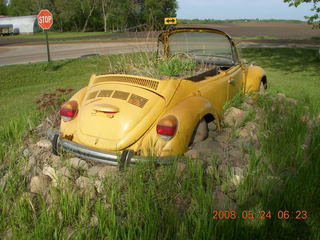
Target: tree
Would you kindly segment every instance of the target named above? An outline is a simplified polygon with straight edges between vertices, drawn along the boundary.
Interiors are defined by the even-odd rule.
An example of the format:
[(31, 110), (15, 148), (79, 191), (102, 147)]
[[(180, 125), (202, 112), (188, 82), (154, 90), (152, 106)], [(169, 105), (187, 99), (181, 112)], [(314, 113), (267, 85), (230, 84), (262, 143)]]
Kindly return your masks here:
[(176, 17), (177, 1), (175, 0), (145, 0), (144, 3), (144, 21), (149, 25), (151, 29), (157, 29), (163, 25), (163, 19), (166, 17)]
[(111, 1), (113, 0), (101, 0), (101, 8), (102, 14), (101, 12), (103, 19), (103, 24), (104, 32), (107, 32), (107, 21), (110, 11)]
[(85, 19), (85, 20), (84, 24), (82, 28), (82, 32), (85, 32), (90, 18), (91, 17), (93, 12), (95, 9), (97, 2), (97, 0), (78, 0), (78, 4), (80, 5), (81, 13), (81, 15), (79, 15)]
[(314, 12), (314, 15), (305, 17), (308, 21), (308, 23), (313, 24), (314, 24), (314, 26), (320, 27), (320, 8), (319, 3), (320, 5), (320, 0), (282, 0), (285, 2), (289, 3), (289, 6), (293, 6), (297, 7), (303, 3), (313, 3), (313, 8), (310, 10)]
[(35, 12), (32, 6), (31, 0), (11, 0), (11, 2), (9, 6), (8, 7), (8, 15), (13, 16), (23, 16), (35, 14)]
[(7, 13), (7, 9), (6, 5), (2, 2), (0, 2), (0, 15), (6, 15)]

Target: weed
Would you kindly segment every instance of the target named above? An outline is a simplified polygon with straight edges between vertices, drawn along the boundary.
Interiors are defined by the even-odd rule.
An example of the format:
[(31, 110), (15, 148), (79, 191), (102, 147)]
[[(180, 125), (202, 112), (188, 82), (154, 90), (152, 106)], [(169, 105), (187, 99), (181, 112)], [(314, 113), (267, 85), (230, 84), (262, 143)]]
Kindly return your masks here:
[(186, 72), (189, 72), (195, 70), (195, 63), (190, 59), (185, 58), (185, 59), (177, 57), (173, 57), (169, 59), (160, 60), (160, 61), (156, 67), (160, 75), (163, 75), (169, 77), (174, 77), (186, 75)]
[(63, 103), (70, 98), (71, 94), (74, 90), (75, 89), (69, 88), (64, 89), (62, 88), (57, 88), (56, 90), (51, 93), (45, 93), (38, 97), (35, 102), (37, 105), (37, 109), (45, 112), (49, 114), (51, 114), (55, 112), (62, 104)]

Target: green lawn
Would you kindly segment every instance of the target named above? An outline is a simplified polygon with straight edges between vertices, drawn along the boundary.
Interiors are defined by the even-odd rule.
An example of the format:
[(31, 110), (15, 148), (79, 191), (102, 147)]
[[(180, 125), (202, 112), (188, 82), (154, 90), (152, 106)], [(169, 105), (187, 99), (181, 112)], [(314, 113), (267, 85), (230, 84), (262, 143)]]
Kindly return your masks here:
[(297, 99), (310, 101), (319, 111), (320, 103), (320, 59), (319, 50), (317, 49), (282, 48), (272, 49), (268, 48), (262, 49), (256, 49), (242, 49), (241, 56), (249, 62), (254, 62), (263, 67), (266, 71), (269, 84), (269, 91), (274, 92), (282, 92), (289, 96)]

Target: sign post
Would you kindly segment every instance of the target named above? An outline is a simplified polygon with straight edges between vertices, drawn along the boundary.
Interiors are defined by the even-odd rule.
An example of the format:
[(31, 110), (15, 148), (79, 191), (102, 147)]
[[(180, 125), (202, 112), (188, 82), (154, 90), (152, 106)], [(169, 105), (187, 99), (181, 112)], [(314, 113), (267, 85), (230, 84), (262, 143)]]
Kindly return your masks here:
[(37, 17), (38, 23), (39, 26), (44, 30), (46, 37), (47, 50), (48, 62), (50, 63), (51, 61), (50, 56), (49, 43), (48, 38), (48, 34), (47, 30), (50, 29), (53, 23), (53, 18), (52, 14), (49, 10), (45, 9), (40, 11)]

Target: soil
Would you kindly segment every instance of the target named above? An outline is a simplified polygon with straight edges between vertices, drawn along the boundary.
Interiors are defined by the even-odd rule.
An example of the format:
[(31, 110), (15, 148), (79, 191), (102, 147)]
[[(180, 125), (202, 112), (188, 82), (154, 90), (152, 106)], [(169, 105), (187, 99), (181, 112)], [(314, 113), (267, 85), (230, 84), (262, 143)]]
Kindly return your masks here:
[[(177, 27), (207, 27), (219, 29), (227, 33), (234, 38), (237, 37), (269, 37), (274, 38), (285, 39), (301, 39), (320, 38), (320, 29), (313, 29), (312, 26), (305, 23), (298, 23), (276, 22), (234, 22), (236, 23), (214, 24), (188, 25), (183, 25), (181, 24)], [(114, 39), (119, 38), (123, 39), (128, 38), (132, 39), (133, 38), (137, 39), (141, 38), (145, 39), (156, 38), (159, 34), (158, 30), (153, 32), (115, 32), (111, 34), (92, 36), (75, 37), (63, 38), (58, 38), (54, 40), (57, 41), (79, 40), (102, 39), (111, 40)], [(22, 44), (29, 43), (42, 42), (42, 40), (37, 38), (32, 39), (12, 38), (14, 39), (3, 38), (5, 39), (0, 38), (0, 46), (12, 44)], [(320, 40), (316, 41), (311, 42), (316, 42), (319, 44)]]

